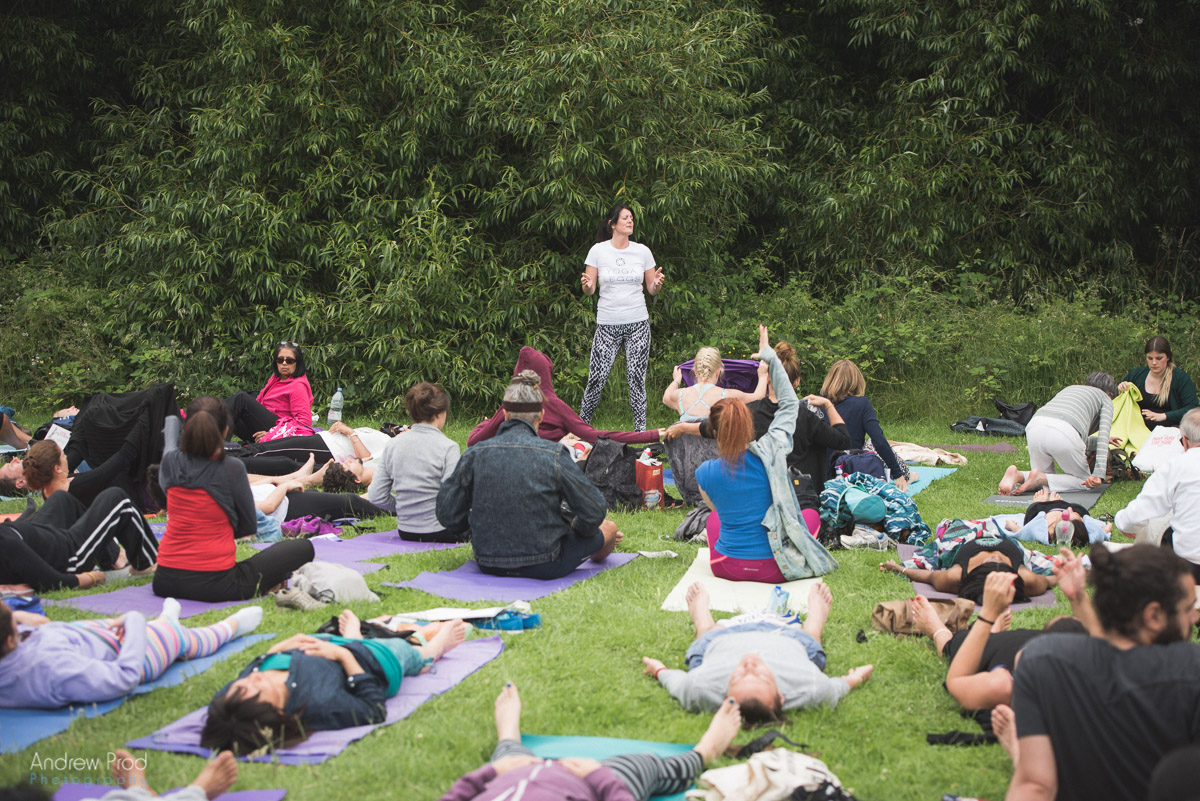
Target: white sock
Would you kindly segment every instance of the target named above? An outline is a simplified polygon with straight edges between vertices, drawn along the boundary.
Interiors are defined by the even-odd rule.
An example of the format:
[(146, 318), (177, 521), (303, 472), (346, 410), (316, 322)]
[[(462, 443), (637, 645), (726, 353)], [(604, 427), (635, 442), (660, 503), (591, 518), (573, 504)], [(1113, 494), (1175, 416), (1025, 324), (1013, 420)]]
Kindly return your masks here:
[(178, 623), (181, 612), (181, 605), (175, 598), (168, 598), (163, 601), (162, 609), (159, 616)]
[(250, 606), (239, 610), (228, 618), (237, 624), (237, 631), (235, 636), (240, 636), (251, 633), (258, 627), (263, 618), (263, 610), (261, 606)]

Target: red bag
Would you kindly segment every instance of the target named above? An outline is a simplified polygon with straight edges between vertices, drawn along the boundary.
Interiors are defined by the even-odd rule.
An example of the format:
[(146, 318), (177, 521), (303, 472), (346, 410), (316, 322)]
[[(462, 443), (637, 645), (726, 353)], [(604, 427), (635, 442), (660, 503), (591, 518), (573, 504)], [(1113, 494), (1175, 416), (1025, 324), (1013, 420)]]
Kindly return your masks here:
[(647, 509), (662, 508), (665, 503), (665, 494), (663, 478), (663, 469), (660, 463), (637, 460), (636, 465), (636, 482), (638, 487), (642, 492), (642, 507)]

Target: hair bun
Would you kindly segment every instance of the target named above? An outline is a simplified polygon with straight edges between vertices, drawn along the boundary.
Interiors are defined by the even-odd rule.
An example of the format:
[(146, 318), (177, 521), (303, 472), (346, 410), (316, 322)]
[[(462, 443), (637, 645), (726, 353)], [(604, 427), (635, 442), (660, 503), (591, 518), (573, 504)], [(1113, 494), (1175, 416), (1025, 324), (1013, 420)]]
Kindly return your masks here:
[(514, 377), (513, 382), (537, 388), (540, 388), (540, 376), (533, 370), (527, 369), (522, 371)]
[(775, 345), (774, 350), (776, 354), (781, 361), (787, 361), (788, 359), (795, 358), (795, 353), (793, 347), (786, 341), (781, 340)]

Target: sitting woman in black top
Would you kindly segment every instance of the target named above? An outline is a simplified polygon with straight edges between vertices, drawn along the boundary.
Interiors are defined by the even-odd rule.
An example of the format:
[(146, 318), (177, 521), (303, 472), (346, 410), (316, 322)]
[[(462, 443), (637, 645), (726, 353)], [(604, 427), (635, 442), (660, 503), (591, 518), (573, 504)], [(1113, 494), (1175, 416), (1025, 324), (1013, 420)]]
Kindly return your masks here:
[(310, 733), (384, 722), (386, 700), (398, 694), (403, 677), (426, 672), (436, 660), (465, 640), (465, 627), (462, 619), (428, 626), (420, 634), (425, 643), (413, 647), (404, 637), (363, 639), (360, 620), (348, 609), (338, 617), (340, 636), (298, 634), (275, 645), (248, 665), (237, 678), (219, 691), (211, 701), (201, 737), (201, 745), (216, 750), (230, 750), (242, 756), (266, 748), (282, 748), (302, 742)]
[(1186, 372), (1174, 365), (1172, 347), (1164, 337), (1156, 336), (1145, 342), (1146, 365), (1132, 369), (1117, 388), (1120, 393), (1130, 386), (1136, 386), (1143, 398), (1138, 403), (1148, 428), (1152, 429), (1160, 425), (1178, 427), (1187, 411), (1200, 405), (1194, 382)]

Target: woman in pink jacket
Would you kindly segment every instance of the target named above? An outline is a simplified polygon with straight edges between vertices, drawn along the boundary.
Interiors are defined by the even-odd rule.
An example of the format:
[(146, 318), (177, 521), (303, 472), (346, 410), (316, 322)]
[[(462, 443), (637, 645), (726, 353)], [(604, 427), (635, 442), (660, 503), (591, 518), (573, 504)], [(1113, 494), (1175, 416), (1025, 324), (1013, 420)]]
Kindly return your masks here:
[(245, 441), (266, 441), (288, 436), (309, 436), (313, 434), (312, 421), (313, 392), (306, 376), (306, 366), (302, 350), (295, 342), (285, 341), (276, 346), (272, 359), (273, 372), (256, 398), (245, 392), (237, 392), (226, 401), (233, 434)]

